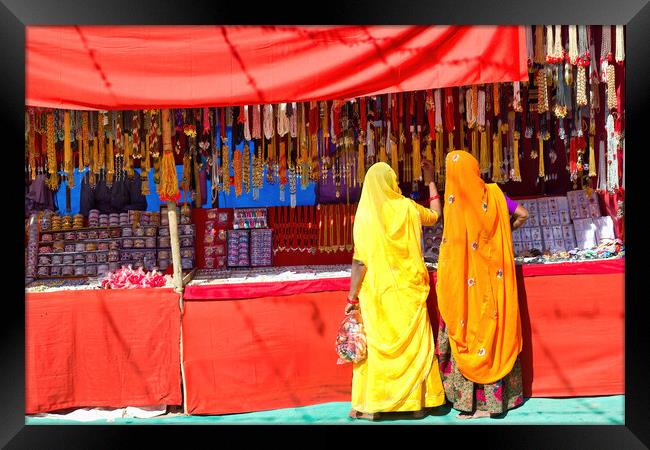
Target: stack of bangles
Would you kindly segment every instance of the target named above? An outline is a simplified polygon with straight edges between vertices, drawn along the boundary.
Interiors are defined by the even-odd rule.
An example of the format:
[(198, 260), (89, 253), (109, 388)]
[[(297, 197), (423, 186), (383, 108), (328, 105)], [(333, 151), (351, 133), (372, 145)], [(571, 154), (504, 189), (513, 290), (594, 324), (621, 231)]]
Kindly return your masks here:
[(356, 299), (351, 299), (349, 296), (347, 299), (347, 303), (350, 304), (355, 305), (359, 304), (359, 302), (358, 298)]

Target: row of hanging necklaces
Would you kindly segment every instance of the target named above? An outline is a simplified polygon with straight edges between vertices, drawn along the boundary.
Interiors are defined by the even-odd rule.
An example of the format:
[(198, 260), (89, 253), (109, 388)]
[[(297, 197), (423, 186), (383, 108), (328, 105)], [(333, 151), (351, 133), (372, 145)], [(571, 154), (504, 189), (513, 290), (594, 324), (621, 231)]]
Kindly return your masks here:
[[(212, 174), (212, 205), (220, 191), (230, 195), (231, 185), (237, 197), (252, 190), (253, 198), (258, 199), (264, 184), (279, 184), (280, 201), (284, 203), (288, 188), (292, 208), (296, 206), (297, 185), (304, 191), (311, 182), (334, 185), (336, 197), (350, 201), (350, 190), (361, 186), (367, 168), (378, 160), (390, 164), (401, 182), (411, 185), (412, 196), (418, 199), (422, 157), (434, 161), (434, 180), (440, 189), (444, 188), (444, 154), (459, 148), (472, 153), (479, 162), (481, 176), (497, 183), (521, 180), (520, 162), (526, 157), (536, 161), (538, 180), (557, 180), (560, 169), (556, 149), (564, 145), (569, 175), (575, 186), (589, 184), (590, 178), (598, 177), (598, 187), (613, 190), (619, 186), (617, 153), (623, 142), (620, 107), (615, 76), (615, 65), (624, 62), (622, 27), (554, 26), (526, 27), (530, 81), (389, 94), (357, 99), (195, 109), (128, 111), (61, 111), (28, 108), (25, 115), (26, 169), (28, 179), (44, 173), (49, 189), (56, 190), (62, 182), (67, 188), (74, 187), (74, 167), (84, 174), (84, 182), (94, 186), (103, 179), (109, 187), (115, 181), (133, 177), (136, 164), (141, 167), (142, 194), (149, 193), (149, 170), (153, 165), (155, 185), (163, 185), (162, 199), (181, 195), (171, 182), (175, 180), (173, 151), (183, 159), (182, 188), (186, 202), (201, 199), (199, 173), (206, 165)], [(605, 113), (606, 143), (595, 142), (597, 115)], [(535, 140), (526, 156), (521, 151), (521, 140)], [(601, 32), (600, 60), (595, 56), (595, 34)], [(599, 83), (606, 84), (604, 102), (599, 97)], [(170, 142), (166, 142), (165, 117), (169, 122)], [(57, 160), (57, 143), (62, 143), (62, 158)], [(233, 128), (232, 143), (225, 130)]]

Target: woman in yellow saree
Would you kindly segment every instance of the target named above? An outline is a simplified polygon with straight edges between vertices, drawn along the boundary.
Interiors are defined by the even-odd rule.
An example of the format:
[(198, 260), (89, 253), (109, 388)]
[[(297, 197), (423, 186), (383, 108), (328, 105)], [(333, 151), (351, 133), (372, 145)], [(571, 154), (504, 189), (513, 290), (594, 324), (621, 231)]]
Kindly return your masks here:
[[(429, 291), (429, 277), (421, 252), (421, 230), (423, 225), (434, 225), (440, 214), (440, 202), (433, 182), (429, 183), (431, 194), (429, 202), (432, 209), (428, 209), (401, 195), (395, 172), (388, 164), (381, 162), (373, 165), (366, 174), (354, 225), (355, 252), (353, 256), (351, 285), (346, 312), (359, 305), (367, 339), (367, 359), (353, 366), (351, 417), (375, 419), (381, 412), (414, 412), (414, 417), (424, 417), (428, 409), (446, 403), (435, 352), (434, 341), (426, 304)], [(424, 161), (425, 182), (432, 180), (433, 165), (428, 161)]]
[[(521, 330), (511, 230), (511, 219), (505, 195), (496, 184), (486, 184), (480, 177), (478, 161), (467, 151), (453, 151), (446, 157), (446, 179), (443, 235), (438, 263), (437, 296), (439, 309), (442, 319), (438, 337), (438, 352), (440, 367), (447, 398), (460, 413), (459, 418), (482, 417), (499, 414), (523, 402), (520, 364), (518, 356), (522, 348)], [(513, 212), (514, 220), (513, 227), (517, 228), (527, 219), (527, 212), (520, 205)]]

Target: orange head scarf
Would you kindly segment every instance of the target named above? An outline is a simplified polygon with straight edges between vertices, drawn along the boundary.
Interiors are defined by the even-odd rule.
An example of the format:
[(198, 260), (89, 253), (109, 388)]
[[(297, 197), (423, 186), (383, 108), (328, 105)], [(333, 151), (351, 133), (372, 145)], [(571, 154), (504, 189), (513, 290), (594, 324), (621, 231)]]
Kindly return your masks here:
[(509, 215), (504, 195), (496, 184), (487, 184), (480, 178), (479, 163), (469, 152), (455, 151), (447, 154), (443, 237), (438, 265), (437, 297), (440, 313), (447, 326), (452, 353), (459, 369), (466, 378), (476, 383), (487, 384), (498, 381), (510, 372), (522, 347), (521, 331), (513, 250)]

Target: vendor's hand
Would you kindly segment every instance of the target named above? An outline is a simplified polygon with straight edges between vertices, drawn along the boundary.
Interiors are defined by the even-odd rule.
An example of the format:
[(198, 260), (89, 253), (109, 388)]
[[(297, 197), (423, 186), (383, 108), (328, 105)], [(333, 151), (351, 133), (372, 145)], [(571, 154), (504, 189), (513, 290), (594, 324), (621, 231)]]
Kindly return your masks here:
[(359, 308), (358, 304), (350, 304), (348, 303), (345, 308), (345, 314), (347, 315), (351, 313), (354, 310)]
[(427, 184), (433, 182), (434, 176), (434, 166), (432, 161), (425, 159), (421, 161), (421, 164), (423, 177), (424, 179), (424, 183)]

